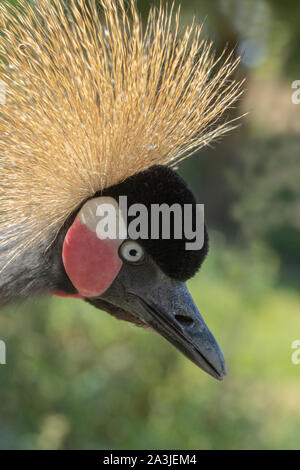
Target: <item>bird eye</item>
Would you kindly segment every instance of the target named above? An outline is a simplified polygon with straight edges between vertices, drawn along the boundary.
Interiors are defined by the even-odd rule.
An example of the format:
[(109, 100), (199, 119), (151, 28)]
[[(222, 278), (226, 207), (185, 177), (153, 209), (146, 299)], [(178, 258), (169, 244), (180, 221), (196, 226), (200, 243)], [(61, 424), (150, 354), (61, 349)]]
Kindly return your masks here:
[(143, 249), (137, 242), (131, 241), (125, 241), (121, 246), (119, 252), (121, 258), (125, 261), (129, 263), (136, 264), (140, 263), (143, 261), (145, 254)]

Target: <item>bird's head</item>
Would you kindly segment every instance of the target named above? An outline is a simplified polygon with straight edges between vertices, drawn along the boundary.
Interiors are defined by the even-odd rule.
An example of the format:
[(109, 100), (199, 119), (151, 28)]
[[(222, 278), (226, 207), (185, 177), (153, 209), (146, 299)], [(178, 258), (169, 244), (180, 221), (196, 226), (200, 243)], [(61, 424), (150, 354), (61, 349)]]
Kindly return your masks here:
[[(156, 331), (165, 338), (197, 365), (215, 378), (221, 380), (226, 373), (224, 358), (220, 349), (189, 294), (185, 282), (197, 272), (206, 256), (208, 249), (208, 239), (206, 228), (203, 232), (203, 242), (198, 249), (187, 249), (187, 243), (191, 241), (184, 227), (186, 220), (183, 216), (180, 221), (181, 234), (176, 233), (175, 224), (171, 222), (169, 236), (165, 238), (163, 215), (159, 228), (155, 227), (152, 208), (164, 204), (170, 207), (183, 209), (189, 205), (191, 227), (197, 231), (197, 206), (194, 196), (176, 172), (165, 166), (154, 166), (148, 170), (131, 177), (119, 184), (106, 189), (82, 205), (67, 232), (63, 243), (62, 258), (66, 274), (80, 297), (101, 310), (105, 310), (116, 317)], [(115, 209), (115, 227), (126, 226), (127, 237), (105, 237), (99, 233), (99, 216), (106, 212), (108, 206)], [(125, 219), (124, 208), (120, 207), (120, 196), (126, 197), (127, 208), (130, 208)], [(130, 236), (129, 225), (135, 220), (135, 237)], [(142, 205), (147, 211), (147, 216), (141, 219), (140, 207), (135, 204)], [(175, 215), (169, 219), (175, 221)]]

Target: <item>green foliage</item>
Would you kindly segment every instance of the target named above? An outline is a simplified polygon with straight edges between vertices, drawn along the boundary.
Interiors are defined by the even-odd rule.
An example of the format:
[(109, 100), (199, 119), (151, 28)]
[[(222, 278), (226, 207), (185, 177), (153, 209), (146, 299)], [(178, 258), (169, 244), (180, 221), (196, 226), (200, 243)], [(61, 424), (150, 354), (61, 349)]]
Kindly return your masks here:
[(300, 220), (299, 216), (300, 200), (300, 173), (299, 156), (300, 140), (299, 136), (290, 134), (262, 140), (253, 140), (244, 146), (241, 152), (242, 169), (240, 171), (232, 170), (230, 174), (232, 187), (234, 187), (238, 198), (233, 209), (233, 213), (243, 229), (245, 236), (249, 239), (262, 238), (279, 253), (282, 261), (299, 266), (300, 262)]
[(280, 0), (268, 0), (276, 20), (276, 31), (274, 27), (273, 38), (275, 38), (280, 29), (284, 34), (284, 47), (281, 58), (282, 62), (282, 73), (289, 76), (291, 80), (299, 79), (300, 73), (299, 52), (300, 32), (299, 26), (300, 8), (300, 3), (296, 0), (288, 0), (284, 2)]
[(300, 328), (300, 296), (278, 287), (276, 279), (278, 264), (268, 251), (258, 247), (246, 256), (229, 249), (217, 235), (212, 243), (212, 254), (199, 275), (189, 285), (199, 308), (220, 343), (227, 360), (228, 376), (223, 383), (216, 382), (189, 362), (158, 335), (118, 321), (80, 301), (51, 298), (5, 309), (0, 316), (1, 338), (7, 343), (7, 365), (0, 367), (0, 448), (72, 449), (189, 448), (299, 448), (299, 422), (298, 387), (299, 367), (291, 364), (291, 344)]

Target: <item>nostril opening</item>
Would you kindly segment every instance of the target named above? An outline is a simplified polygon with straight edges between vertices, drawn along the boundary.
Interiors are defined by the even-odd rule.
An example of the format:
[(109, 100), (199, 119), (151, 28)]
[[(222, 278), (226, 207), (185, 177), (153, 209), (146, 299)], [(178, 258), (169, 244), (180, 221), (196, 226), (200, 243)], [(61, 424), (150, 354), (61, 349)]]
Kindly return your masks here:
[(184, 315), (176, 314), (175, 313), (175, 317), (177, 321), (183, 325), (188, 326), (192, 324), (193, 324), (194, 320), (190, 317)]

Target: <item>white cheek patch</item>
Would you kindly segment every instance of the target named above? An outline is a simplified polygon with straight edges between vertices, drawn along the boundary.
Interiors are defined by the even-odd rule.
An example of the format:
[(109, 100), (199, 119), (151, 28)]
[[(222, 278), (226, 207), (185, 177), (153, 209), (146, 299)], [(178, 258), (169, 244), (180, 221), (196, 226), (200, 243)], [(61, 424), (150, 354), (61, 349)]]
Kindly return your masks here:
[(126, 223), (117, 202), (114, 198), (105, 196), (92, 199), (87, 201), (80, 211), (79, 216), (83, 224), (87, 226), (89, 230), (95, 233), (99, 239), (103, 240), (107, 239), (114, 240), (123, 240), (127, 238), (127, 230)]

